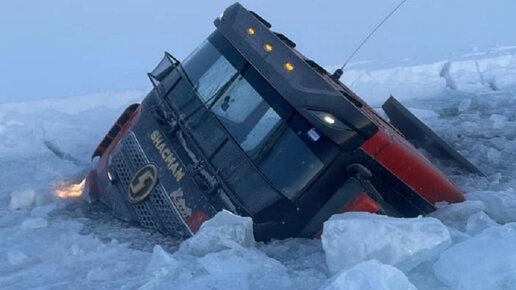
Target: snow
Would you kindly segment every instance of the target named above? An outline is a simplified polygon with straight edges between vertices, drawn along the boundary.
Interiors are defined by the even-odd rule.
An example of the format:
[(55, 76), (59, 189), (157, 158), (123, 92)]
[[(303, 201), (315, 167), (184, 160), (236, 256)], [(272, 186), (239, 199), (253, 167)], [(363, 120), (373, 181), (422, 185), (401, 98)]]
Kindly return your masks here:
[(391, 93), (487, 175), (485, 178), (465, 173), (444, 160), (432, 159), (466, 194), (466, 201), (459, 204), (438, 204), (438, 211), (427, 218), (397, 219), (361, 214), (346, 214), (333, 217), (322, 239), (290, 239), (260, 243), (254, 242), (250, 219), (235, 216), (226, 212), (205, 223), (197, 235), (182, 243), (172, 238), (144, 230), (118, 220), (102, 205), (58, 200), (52, 193), (53, 186), (61, 181), (69, 183), (82, 179), (91, 166), (89, 155), (125, 107), (142, 99), (146, 92), (111, 93), (23, 102), (0, 103), (0, 262), (0, 289), (38, 288), (67, 289), (326, 289), (456, 289), (513, 289), (516, 284), (516, 191), (516, 60), (513, 46), (480, 54), (456, 57), (431, 63), (375, 68), (374, 61), (354, 66), (344, 73), (343, 80), (377, 110)]
[(437, 256), (451, 244), (451, 237), (446, 227), (438, 220), (434, 218), (395, 218), (367, 213), (358, 213), (352, 212), (332, 216), (329, 220), (325, 222), (322, 237), (322, 243), (326, 256), (326, 260), (330, 272), (334, 273), (343, 269), (347, 269), (358, 263), (374, 259), (386, 264), (392, 265), (407, 272), (423, 262), (431, 259)]

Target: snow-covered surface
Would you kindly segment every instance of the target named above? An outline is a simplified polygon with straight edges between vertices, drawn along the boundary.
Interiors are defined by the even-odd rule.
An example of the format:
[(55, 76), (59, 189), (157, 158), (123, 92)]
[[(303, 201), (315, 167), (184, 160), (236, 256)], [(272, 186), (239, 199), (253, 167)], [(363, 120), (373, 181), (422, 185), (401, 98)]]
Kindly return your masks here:
[[(445, 161), (433, 159), (466, 193), (467, 202), (453, 205), (439, 204), (439, 210), (429, 218), (399, 220), (352, 215), (347, 218), (335, 217), (333, 221), (343, 223), (324, 235), (324, 249), (321, 240), (291, 239), (256, 244), (250, 231), (250, 220), (225, 213), (204, 226), (197, 236), (183, 243), (116, 220), (104, 206), (58, 200), (50, 193), (57, 181), (79, 181), (88, 169), (91, 152), (126, 106), (143, 98), (144, 92), (105, 94), (25, 102), (0, 103), (0, 262), (0, 289), (36, 288), (65, 289), (160, 289), (414, 289), (516, 289), (515, 247), (516, 243), (516, 75), (516, 60), (510, 47), (493, 55), (479, 53), (431, 64), (377, 69), (354, 67), (344, 73), (344, 81), (376, 109), (392, 93), (440, 135), (487, 174), (486, 178), (467, 174)], [(363, 237), (376, 237), (378, 231), (385, 231), (379, 242), (390, 256), (386, 260), (381, 252), (365, 255), (366, 251), (351, 251), (353, 247), (367, 247), (371, 241)], [(338, 269), (331, 260), (345, 259), (345, 267)], [(348, 237), (353, 232), (362, 236)], [(360, 228), (360, 224), (375, 224)]]

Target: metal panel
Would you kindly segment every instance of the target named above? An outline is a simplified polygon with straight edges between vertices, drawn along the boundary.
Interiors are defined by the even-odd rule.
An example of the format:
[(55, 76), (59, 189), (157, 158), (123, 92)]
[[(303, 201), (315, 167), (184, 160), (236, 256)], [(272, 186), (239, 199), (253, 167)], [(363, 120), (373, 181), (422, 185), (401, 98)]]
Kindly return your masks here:
[(392, 96), (390, 96), (388, 100), (383, 104), (382, 108), (389, 117), (392, 124), (405, 135), (408, 141), (417, 147), (421, 147), (435, 156), (452, 160), (459, 166), (472, 173), (484, 176), (486, 175), (465, 158), (421, 121)]

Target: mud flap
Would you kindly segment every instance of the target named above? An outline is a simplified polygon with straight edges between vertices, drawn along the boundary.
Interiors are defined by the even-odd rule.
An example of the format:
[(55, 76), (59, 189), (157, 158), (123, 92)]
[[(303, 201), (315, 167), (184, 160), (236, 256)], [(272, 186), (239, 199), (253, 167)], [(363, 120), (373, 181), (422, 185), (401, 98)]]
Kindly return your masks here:
[(471, 163), (435, 133), (392, 96), (390, 96), (388, 100), (381, 106), (388, 116), (392, 125), (396, 127), (400, 132), (404, 134), (407, 140), (415, 146), (425, 149), (428, 152), (438, 158), (443, 158), (451, 160), (460, 167), (472, 173), (484, 176), (486, 175)]

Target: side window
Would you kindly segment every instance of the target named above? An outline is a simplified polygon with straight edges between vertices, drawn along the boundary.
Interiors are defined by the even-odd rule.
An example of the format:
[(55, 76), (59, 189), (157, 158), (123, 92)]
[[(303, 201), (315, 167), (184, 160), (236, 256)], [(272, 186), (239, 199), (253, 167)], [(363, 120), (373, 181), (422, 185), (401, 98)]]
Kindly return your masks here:
[(204, 102), (209, 100), (237, 74), (237, 69), (225, 58), (221, 55), (215, 47), (207, 41), (206, 41), (185, 59), (183, 66), (188, 78), (193, 84), (195, 88)]

